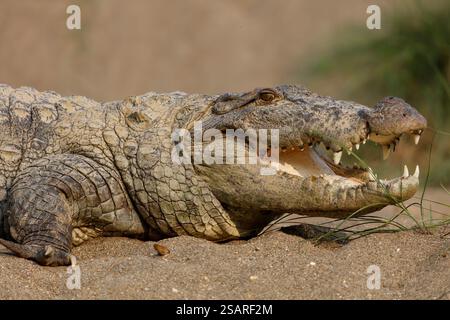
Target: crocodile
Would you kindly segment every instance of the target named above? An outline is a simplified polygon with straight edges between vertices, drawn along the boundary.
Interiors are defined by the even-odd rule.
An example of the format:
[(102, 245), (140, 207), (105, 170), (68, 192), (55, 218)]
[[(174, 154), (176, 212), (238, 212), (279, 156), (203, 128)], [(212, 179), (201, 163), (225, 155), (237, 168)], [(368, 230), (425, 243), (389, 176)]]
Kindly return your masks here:
[[(28, 87), (13, 88), (7, 85), (0, 86), (0, 243), (19, 256), (46, 266), (70, 265), (72, 248), (92, 238), (107, 236), (124, 236), (153, 241), (181, 235), (188, 235), (219, 242), (254, 237), (268, 224), (286, 213), (323, 217), (344, 218), (354, 213), (365, 214), (413, 196), (419, 185), (418, 169), (410, 175), (407, 168), (402, 176), (384, 181), (375, 179), (371, 169), (363, 166), (349, 168), (341, 163), (342, 153), (357, 149), (368, 140), (381, 146), (385, 156), (396, 146), (401, 135), (411, 135), (417, 143), (426, 126), (426, 119), (402, 99), (388, 96), (372, 107), (316, 94), (302, 86), (284, 85), (268, 88), (258, 88), (247, 92), (212, 95), (175, 92), (163, 94), (152, 92), (118, 101), (98, 102), (82, 96), (64, 97), (53, 91), (41, 91)], [(174, 131), (183, 129), (195, 136), (195, 123), (201, 123), (204, 132), (210, 129), (225, 136), (229, 130), (270, 130), (278, 133), (278, 142), (268, 143), (264, 155), (255, 163), (177, 162), (173, 159), (181, 140), (174, 139)], [(267, 168), (267, 156), (276, 153), (278, 157), (273, 174), (261, 174), (261, 168)], [(247, 138), (240, 142), (247, 156), (252, 150)], [(205, 139), (200, 146), (207, 147), (212, 140)]]

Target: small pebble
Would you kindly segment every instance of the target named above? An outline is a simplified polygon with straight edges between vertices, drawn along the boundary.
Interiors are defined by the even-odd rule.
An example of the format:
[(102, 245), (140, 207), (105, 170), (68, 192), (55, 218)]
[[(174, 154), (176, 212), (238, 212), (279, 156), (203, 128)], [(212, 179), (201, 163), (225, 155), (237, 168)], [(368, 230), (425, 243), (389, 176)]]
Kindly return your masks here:
[(154, 245), (154, 249), (157, 251), (158, 255), (163, 256), (170, 254), (170, 250), (166, 247), (162, 245), (155, 243)]

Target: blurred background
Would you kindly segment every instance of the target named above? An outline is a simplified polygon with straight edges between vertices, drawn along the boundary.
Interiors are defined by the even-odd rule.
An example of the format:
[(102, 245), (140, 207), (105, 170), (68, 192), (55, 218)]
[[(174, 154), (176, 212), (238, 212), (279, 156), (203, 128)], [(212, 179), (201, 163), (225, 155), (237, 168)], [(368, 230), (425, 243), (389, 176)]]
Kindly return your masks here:
[[(434, 137), (431, 163), (430, 184), (437, 186), (450, 183), (450, 30), (450, 1), (387, 0), (383, 1), (349, 0), (342, 1), (324, 0), (138, 0), (131, 1), (105, 0), (68, 1), (64, 0), (1, 0), (0, 5), (0, 82), (15, 86), (31, 86), (41, 90), (53, 90), (64, 95), (84, 95), (101, 101), (119, 99), (149, 91), (180, 91), (203, 93), (215, 93), (247, 90), (257, 87), (286, 83), (302, 84), (319, 93), (372, 105), (385, 96), (394, 95), (402, 97), (426, 116), (432, 129), (426, 131), (419, 147), (414, 147), (409, 138), (402, 139), (400, 146), (388, 162), (381, 162), (381, 148), (369, 145), (360, 151), (370, 165), (380, 170), (380, 175), (401, 175), (403, 162), (412, 170), (418, 162), (426, 175), (429, 160), (431, 143)], [(67, 30), (66, 25), (66, 9), (71, 3), (81, 6), (81, 30)], [(367, 8), (370, 3), (381, 6), (381, 30), (366, 29)]]

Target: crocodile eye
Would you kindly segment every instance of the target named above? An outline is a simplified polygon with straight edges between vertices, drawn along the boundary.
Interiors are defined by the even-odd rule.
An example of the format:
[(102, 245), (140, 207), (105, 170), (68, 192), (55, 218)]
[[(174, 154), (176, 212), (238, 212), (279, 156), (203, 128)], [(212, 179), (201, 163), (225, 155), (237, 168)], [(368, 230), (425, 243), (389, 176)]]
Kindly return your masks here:
[(270, 102), (274, 100), (276, 98), (276, 94), (273, 92), (268, 90), (266, 91), (262, 91), (259, 96), (260, 99), (266, 102)]

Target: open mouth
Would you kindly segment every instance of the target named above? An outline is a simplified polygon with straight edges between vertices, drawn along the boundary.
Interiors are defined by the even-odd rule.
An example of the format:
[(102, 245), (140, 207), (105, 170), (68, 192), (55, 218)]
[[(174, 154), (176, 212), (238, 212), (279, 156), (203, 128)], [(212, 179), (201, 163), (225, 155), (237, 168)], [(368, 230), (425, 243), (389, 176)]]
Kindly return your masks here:
[[(272, 164), (282, 173), (302, 177), (319, 177), (331, 181), (346, 179), (345, 181), (349, 186), (366, 184), (377, 180), (376, 176), (371, 168), (362, 165), (344, 166), (341, 162), (343, 152), (347, 152), (351, 156), (353, 149), (360, 150), (360, 144), (365, 144), (367, 139), (381, 146), (383, 153), (383, 160), (387, 159), (391, 151), (395, 150), (400, 141), (400, 136), (384, 136), (375, 134), (371, 134), (359, 144), (353, 144), (352, 148), (335, 152), (329, 150), (326, 145), (319, 141), (308, 146), (296, 147), (282, 147), (279, 156), (279, 162)], [(379, 182), (389, 185), (400, 180), (418, 180), (419, 174), (419, 166), (417, 166), (413, 174), (410, 174), (408, 167), (405, 165), (403, 169), (403, 175), (388, 181), (384, 180)], [(410, 131), (410, 134), (417, 146), (423, 130)], [(268, 154), (269, 156), (271, 151), (269, 148)]]
[[(260, 154), (260, 150), (252, 143), (238, 139), (238, 143), (234, 145), (236, 151), (242, 147), (246, 152), (233, 152), (235, 159), (243, 162), (231, 162), (226, 165), (203, 162), (195, 167), (198, 174), (205, 178), (212, 191), (222, 204), (226, 205), (228, 209), (237, 207), (244, 212), (258, 210), (265, 213), (275, 213), (286, 212), (304, 214), (315, 216), (341, 218), (353, 213), (359, 215), (374, 211), (390, 204), (394, 204), (411, 198), (417, 191), (419, 184), (419, 168), (412, 175), (406, 166), (401, 176), (387, 180), (379, 180), (366, 165), (348, 167), (343, 164), (343, 152), (353, 152), (349, 150), (334, 151), (332, 147), (327, 148), (325, 143), (318, 140), (305, 142), (301, 147), (296, 143), (285, 143), (287, 136), (281, 136), (280, 150), (273, 146), (266, 149), (267, 155)], [(382, 137), (385, 144), (377, 143), (381, 145), (398, 143), (397, 137), (390, 138)], [(259, 155), (259, 161), (247, 161), (247, 155), (249, 160)], [(209, 148), (215, 144), (211, 142), (203, 146)], [(245, 159), (241, 159), (237, 154), (245, 154)], [(353, 143), (352, 150), (359, 148)], [(265, 170), (270, 167), (277, 170)], [(361, 149), (364, 141), (360, 141)], [(257, 141), (256, 146), (261, 146)]]

